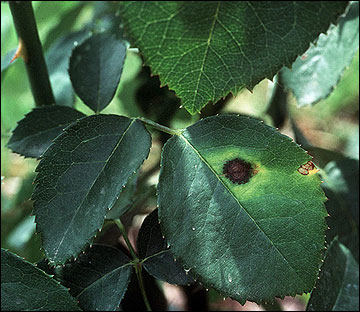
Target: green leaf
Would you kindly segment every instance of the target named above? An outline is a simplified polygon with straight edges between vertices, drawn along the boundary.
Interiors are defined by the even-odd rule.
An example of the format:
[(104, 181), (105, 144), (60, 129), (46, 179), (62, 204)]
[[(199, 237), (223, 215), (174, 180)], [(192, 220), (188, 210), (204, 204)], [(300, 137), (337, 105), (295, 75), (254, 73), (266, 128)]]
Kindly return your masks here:
[(307, 311), (359, 311), (359, 266), (349, 250), (335, 239), (332, 242), (326, 254), (325, 261), (322, 267), (316, 287), (312, 292), (307, 308)]
[(144, 260), (143, 265), (147, 272), (156, 278), (171, 284), (184, 285), (188, 285), (194, 283), (194, 280), (174, 258), (164, 238), (163, 239), (158, 219), (158, 210), (156, 209), (146, 217), (139, 231), (137, 242), (139, 256)]
[(120, 250), (110, 246), (95, 244), (91, 247), (86, 249), (84, 253), (79, 255), (78, 259), (74, 262), (68, 262), (65, 266), (54, 269), (48, 267), (44, 261), (39, 262), (38, 267), (43, 267), (45, 271), (50, 271), (64, 286), (69, 288), (70, 294), (78, 299), (80, 307), (86, 311), (115, 311), (119, 305), (126, 291), (131, 278), (132, 266), (128, 257)]
[(231, 92), (235, 94), (244, 87), (251, 89), (264, 78), (272, 78), (283, 65), (290, 66), (297, 56), (303, 53), (319, 34), (327, 30), (331, 22), (335, 23), (338, 16), (345, 11), (346, 2), (264, 2), (250, 1), (242, 2), (206, 1), (198, 2), (176, 1), (161, 2), (151, 1), (120, 2), (120, 12), (124, 22), (125, 30), (134, 46), (139, 48), (145, 59), (145, 64), (151, 66), (153, 74), (158, 74), (163, 85), (167, 84), (182, 100), (182, 105), (192, 114), (198, 113), (209, 101), (214, 103)]
[(50, 46), (51, 47), (57, 39), (63, 36), (67, 36), (68, 32), (69, 34), (73, 28), (74, 24), (78, 21), (78, 17), (86, 6), (90, 4), (86, 2), (78, 2), (74, 1), (67, 4), (64, 12), (57, 12), (56, 16), (58, 17), (59, 21), (56, 23), (49, 23), (54, 26), (49, 31), (43, 43), (43, 48), (46, 52)]
[(35, 180), (36, 185), (32, 197), (34, 201), (34, 212), (36, 216), (37, 230), (42, 233), (43, 245), (48, 259), (53, 263), (63, 263), (68, 259), (77, 255), (102, 225), (107, 212), (114, 204), (122, 189), (126, 184), (128, 180), (148, 156), (152, 139), (142, 123), (137, 120), (115, 115), (94, 115), (82, 119), (70, 125), (54, 142), (46, 151), (36, 170), (38, 174)]
[(70, 59), (69, 72), (71, 81), (75, 91), (85, 104), (90, 107), (93, 111), (98, 113), (108, 105), (114, 96), (117, 87), (119, 83), (126, 54), (126, 47), (124, 42), (116, 39), (114, 35), (110, 35), (105, 33), (101, 33), (92, 36), (74, 49)]
[[(313, 172), (307, 175), (300, 174), (297, 169), (312, 158), (290, 139), (260, 121), (246, 117), (231, 115), (224, 115), (203, 119), (186, 129), (181, 135), (172, 137), (164, 147), (162, 154), (161, 169), (158, 187), (159, 218), (161, 227), (174, 255), (203, 282), (206, 287), (213, 287), (222, 293), (243, 303), (247, 300), (258, 302), (271, 300), (275, 296), (281, 297), (310, 291), (314, 285), (317, 275), (324, 243), (326, 209), (323, 203), (325, 196), (320, 187), (320, 178)], [(234, 183), (225, 175), (230, 173), (233, 180), (237, 181), (236, 170), (224, 169), (224, 165), (237, 157), (251, 165), (251, 169), (242, 168), (242, 173), (252, 173), (248, 182), (241, 184)], [(239, 182), (247, 180), (243, 177)]]
[(340, 80), (344, 71), (350, 64), (359, 47), (359, 1), (353, 1), (349, 6), (345, 15), (340, 18), (337, 26), (331, 25), (326, 35), (321, 33), (315, 45), (311, 44), (310, 48), (300, 57), (294, 62), (291, 70), (285, 67), (282, 71), (285, 85), (293, 91), (299, 106), (312, 105), (325, 98), (331, 93)]
[(326, 234), (327, 241), (331, 241), (334, 237), (338, 236), (339, 242), (345, 245), (353, 254), (358, 261), (359, 255), (359, 234), (358, 230), (359, 226), (359, 164), (358, 160), (350, 159), (343, 156), (341, 158), (330, 162), (321, 170), (324, 181), (322, 185), (326, 195), (329, 199), (326, 203), (327, 210), (330, 216), (326, 219), (329, 227)]
[(57, 105), (60, 105), (73, 107), (75, 100), (74, 91), (70, 79), (68, 71), (70, 57), (73, 49), (89, 35), (89, 30), (83, 30), (78, 32), (70, 33), (56, 41), (46, 53), (46, 61), (48, 68), (51, 83)]
[(1, 310), (6, 311), (69, 311), (79, 311), (76, 301), (71, 297), (66, 288), (61, 285), (47, 274), (30, 263), (22, 259), (16, 255), (1, 248)]
[[(10, 51), (4, 56), (2, 57), (1, 62), (1, 70), (2, 76), (11, 64), (11, 60), (12, 60), (17, 50), (17, 48), (15, 48)], [(16, 59), (12, 62), (14, 62), (18, 59)]]
[(53, 106), (47, 106), (35, 108), (22, 119), (18, 122), (18, 126), (14, 130), (12, 135), (7, 145), (12, 151), (26, 157), (30, 157), (39, 158), (50, 145), (55, 138), (62, 132), (64, 128), (73, 122), (85, 116), (85, 115), (78, 111), (69, 107), (51, 105)]
[(136, 190), (137, 182), (139, 174), (139, 172), (138, 172), (132, 176), (129, 180), (117, 199), (113, 207), (108, 211), (106, 215), (106, 219), (116, 219), (120, 217), (130, 210), (132, 207), (134, 202), (133, 199), (134, 194)]

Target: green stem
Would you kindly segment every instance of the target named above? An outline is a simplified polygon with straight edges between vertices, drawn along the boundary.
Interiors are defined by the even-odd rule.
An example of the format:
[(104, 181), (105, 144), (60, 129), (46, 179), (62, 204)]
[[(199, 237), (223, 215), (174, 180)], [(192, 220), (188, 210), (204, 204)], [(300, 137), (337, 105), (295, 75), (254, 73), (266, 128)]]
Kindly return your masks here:
[(143, 297), (144, 302), (147, 309), (147, 311), (152, 311), (149, 301), (147, 297), (143, 281), (142, 274), (142, 265), (140, 260), (136, 254), (136, 253), (127, 235), (125, 228), (120, 219), (115, 219), (114, 222), (116, 223), (120, 230), (123, 236), (130, 253), (133, 259), (133, 262), (138, 281), (140, 290)]
[(148, 125), (153, 127), (154, 128), (160, 131), (167, 133), (171, 135), (181, 135), (182, 130), (175, 130), (159, 124), (153, 121), (143, 117), (138, 117), (136, 118), (140, 120), (143, 122)]
[(19, 44), (22, 43), (22, 55), (25, 55), (24, 59), (28, 76), (36, 106), (50, 105), (55, 103), (55, 101), (50, 82), (41, 43), (39, 37), (31, 1), (9, 1), (9, 4), (15, 27), (19, 40)]
[(120, 230), (123, 236), (130, 253), (132, 257), (135, 262), (139, 260), (134, 249), (133, 248), (131, 243), (127, 235), (125, 228), (120, 219), (115, 219), (114, 222), (116, 223)]
[(140, 290), (143, 297), (143, 298), (147, 311), (152, 311), (151, 307), (146, 294), (144, 285), (142, 275), (142, 267), (141, 263), (139, 263), (135, 266), (135, 270), (137, 277), (138, 281)]

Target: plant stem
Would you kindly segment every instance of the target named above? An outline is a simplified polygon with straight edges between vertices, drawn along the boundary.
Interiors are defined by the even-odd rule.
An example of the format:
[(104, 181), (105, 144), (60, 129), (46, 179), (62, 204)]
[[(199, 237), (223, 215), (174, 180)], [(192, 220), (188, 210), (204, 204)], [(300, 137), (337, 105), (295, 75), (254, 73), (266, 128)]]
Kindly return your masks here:
[(143, 297), (144, 302), (147, 309), (147, 311), (152, 311), (151, 307), (150, 305), (146, 294), (142, 276), (142, 267), (141, 262), (136, 253), (127, 235), (125, 228), (120, 219), (115, 219), (114, 222), (116, 223), (120, 230), (123, 236), (130, 253), (133, 259), (134, 267), (137, 277), (139, 285), (140, 290)]
[(140, 290), (143, 297), (144, 302), (147, 309), (147, 311), (152, 311), (151, 307), (146, 294), (141, 271), (142, 269), (141, 263), (140, 263), (135, 266), (135, 270), (137, 277), (139, 285)]
[(171, 135), (181, 135), (182, 130), (175, 130), (159, 124), (155, 122), (144, 117), (137, 117), (137, 119), (138, 119), (152, 127), (160, 131), (167, 133)]
[(50, 105), (55, 103), (55, 101), (50, 82), (46, 64), (37, 28), (31, 1), (9, 1), (9, 4), (15, 27), (19, 40), (19, 44), (21, 44), (21, 53), (24, 57), (27, 72), (36, 106)]

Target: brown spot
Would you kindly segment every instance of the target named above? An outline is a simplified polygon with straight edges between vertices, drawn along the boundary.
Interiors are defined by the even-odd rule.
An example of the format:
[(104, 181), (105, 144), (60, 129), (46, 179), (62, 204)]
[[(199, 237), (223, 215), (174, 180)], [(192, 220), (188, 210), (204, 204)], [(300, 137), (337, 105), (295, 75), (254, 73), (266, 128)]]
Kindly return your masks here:
[(311, 161), (309, 161), (305, 164), (300, 166), (297, 170), (297, 171), (303, 175), (308, 175), (310, 171), (315, 169), (315, 166), (313, 162)]
[(235, 158), (226, 162), (223, 167), (223, 173), (228, 179), (234, 183), (240, 184), (244, 184), (248, 182), (254, 173), (251, 164), (239, 158)]

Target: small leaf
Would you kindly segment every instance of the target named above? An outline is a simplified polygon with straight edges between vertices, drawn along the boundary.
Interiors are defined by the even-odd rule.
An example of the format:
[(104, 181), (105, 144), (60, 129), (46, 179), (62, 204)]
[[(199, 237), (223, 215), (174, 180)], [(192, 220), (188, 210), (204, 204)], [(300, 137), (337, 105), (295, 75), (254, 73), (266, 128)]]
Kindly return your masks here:
[(94, 115), (79, 120), (68, 127), (54, 142), (46, 151), (36, 170), (38, 174), (34, 182), (36, 186), (33, 194), (34, 206), (38, 231), (42, 233), (43, 245), (48, 259), (53, 263), (63, 263), (71, 257), (76, 257), (102, 225), (107, 212), (114, 204), (117, 197), (128, 180), (148, 156), (151, 144), (151, 138), (144, 126), (140, 121), (114, 115)]
[(74, 49), (70, 59), (70, 63), (69, 74), (75, 91), (85, 104), (90, 107), (93, 111), (98, 113), (108, 105), (114, 96), (117, 87), (119, 83), (126, 54), (126, 47), (125, 43), (106, 33), (94, 35), (79, 45)]
[(156, 278), (171, 284), (184, 285), (192, 284), (194, 280), (183, 268), (177, 260), (176, 262), (169, 248), (168, 248), (165, 240), (162, 236), (158, 219), (158, 212), (156, 208), (150, 215), (148, 215), (145, 219), (140, 229), (137, 240), (137, 244), (139, 255), (144, 260), (143, 265), (148, 272)]
[(14, 57), (16, 53), (17, 49), (18, 48), (13, 48), (15, 49), (10, 50), (6, 55), (2, 57), (1, 62), (1, 73), (4, 74), (4, 73), (13, 62), (17, 60), (15, 59), (13, 60)]
[(325, 261), (321, 269), (316, 287), (312, 292), (307, 308), (307, 311), (359, 311), (359, 266), (350, 251), (343, 245), (334, 238), (326, 254)]
[(78, 311), (82, 310), (77, 305), (76, 301), (70, 295), (66, 288), (61, 285), (47, 274), (30, 263), (22, 259), (16, 255), (1, 248), (1, 310), (4, 311), (67, 311)]
[(235, 94), (244, 87), (251, 89), (264, 78), (272, 78), (283, 65), (290, 66), (297, 56), (305, 51), (311, 42), (315, 40), (321, 32), (326, 32), (331, 22), (335, 23), (338, 16), (345, 11), (346, 2), (298, 2), (218, 1), (191, 2), (187, 1), (147, 1), (129, 2), (120, 2), (120, 15), (123, 19), (125, 30), (135, 48), (137, 46), (144, 57), (145, 64), (151, 67), (153, 74), (158, 74), (163, 85), (167, 84), (181, 98), (183, 106), (192, 114), (199, 112), (209, 101), (215, 103), (230, 92)]
[(272, 128), (255, 119), (232, 115), (223, 115), (203, 119), (186, 129), (181, 135), (172, 137), (164, 147), (162, 154), (161, 169), (158, 187), (159, 221), (166, 239), (170, 244), (172, 253), (188, 268), (193, 272), (206, 287), (213, 287), (223, 294), (243, 303), (247, 300), (258, 302), (270, 300), (276, 296), (281, 297), (310, 291), (315, 283), (324, 246), (325, 220), (327, 213), (324, 207), (325, 196), (320, 187), (320, 178), (315, 174), (302, 175), (298, 171), (299, 167), (309, 161), (311, 157), (288, 137), (281, 134)]
[(42, 261), (39, 266), (44, 267), (48, 271), (54, 271), (55, 277), (66, 287), (70, 288), (70, 294), (78, 299), (80, 307), (86, 311), (115, 311), (119, 305), (126, 291), (131, 278), (132, 268), (130, 264), (130, 260), (121, 250), (105, 245), (94, 244), (91, 248), (87, 248), (84, 253), (79, 255), (78, 259), (74, 262), (70, 262), (65, 265), (54, 270), (50, 268)]
[[(81, 30), (81, 31), (70, 33), (63, 37), (55, 41), (55, 42), (47, 52), (45, 56), (50, 78), (50, 80), (57, 105), (73, 107), (75, 100), (74, 91), (70, 79), (68, 70), (70, 57), (73, 49), (89, 35), (89, 30)], [(81, 6), (76, 7), (80, 8)]]
[(53, 106), (46, 106), (35, 108), (22, 119), (18, 123), (18, 125), (15, 129), (7, 145), (12, 151), (24, 156), (29, 157), (39, 158), (50, 145), (55, 138), (71, 123), (85, 116), (84, 114), (74, 109), (68, 107), (52, 105)]
[(299, 107), (307, 105), (312, 105), (327, 97), (332, 92), (334, 88), (340, 80), (344, 71), (350, 64), (355, 54), (359, 48), (359, 1), (354, 1), (349, 4), (348, 10), (345, 15), (340, 18), (337, 26), (332, 25), (326, 34), (321, 34), (318, 39), (316, 45), (311, 44), (310, 48), (300, 57), (300, 55), (292, 66), (292, 69), (285, 68), (282, 70), (284, 83), (288, 88), (292, 89), (296, 98)]

